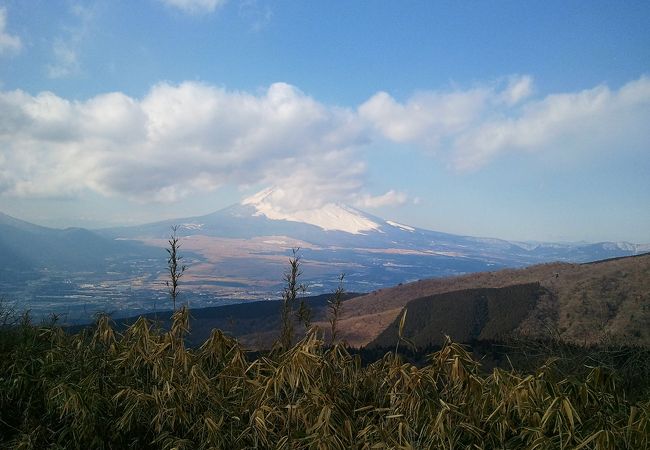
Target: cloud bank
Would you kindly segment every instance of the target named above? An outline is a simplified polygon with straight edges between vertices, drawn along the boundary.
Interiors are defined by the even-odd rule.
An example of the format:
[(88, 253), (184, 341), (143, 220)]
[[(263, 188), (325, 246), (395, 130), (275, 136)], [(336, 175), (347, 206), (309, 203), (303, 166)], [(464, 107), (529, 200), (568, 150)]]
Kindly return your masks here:
[[(305, 201), (344, 196), (359, 189), (365, 165), (354, 158), (355, 149), (364, 137), (353, 112), (322, 105), (290, 85), (277, 82), (258, 95), (227, 90), (189, 81), (180, 85), (158, 84), (142, 99), (135, 99), (120, 93), (103, 94), (81, 102), (72, 102), (47, 91), (34, 96), (21, 91), (0, 92), (0, 191), (14, 196), (71, 196), (88, 189), (106, 195), (118, 195), (149, 201), (176, 201), (196, 191), (214, 190), (222, 184), (253, 185), (261, 183), (280, 184), (287, 189), (300, 188)], [(310, 197), (309, 186), (321, 194)]]
[(511, 77), (505, 86), (495, 84), (448, 92), (427, 92), (417, 93), (404, 102), (399, 102), (385, 92), (377, 93), (358, 108), (358, 115), (383, 138), (399, 143), (410, 144), (432, 153), (442, 153), (441, 157), (453, 168), (460, 171), (477, 170), (504, 154), (511, 152), (571, 152), (577, 154), (586, 154), (601, 151), (614, 151), (650, 143), (650, 129), (644, 125), (650, 118), (650, 79), (645, 77), (629, 82), (616, 91), (602, 85), (576, 92), (553, 94), (540, 99), (531, 98), (533, 87), (531, 77)]
[(142, 98), (133, 98), (118, 92), (99, 95), (83, 101), (71, 101), (46, 91), (33, 96), (21, 90), (0, 92), (0, 193), (6, 196), (29, 197), (72, 197), (86, 191), (144, 201), (174, 202), (194, 193), (214, 190), (223, 185), (249, 186), (274, 185), (292, 194), (284, 207), (288, 210), (316, 206), (332, 201), (343, 201), (370, 208), (403, 204), (408, 201), (407, 195), (394, 189), (374, 197), (364, 190), (366, 167), (360, 148), (385, 140), (434, 155), (430, 164), (444, 163), (454, 170), (477, 170), (508, 153), (540, 153), (569, 152), (586, 159), (594, 152), (624, 152), (650, 143), (650, 79), (643, 77), (615, 89), (602, 85), (576, 92), (555, 94), (535, 99), (532, 78), (517, 75), (503, 81), (465, 89), (419, 92), (402, 102), (381, 91), (353, 110), (324, 104), (286, 83), (276, 83), (257, 93), (231, 91), (203, 83), (157, 84)]

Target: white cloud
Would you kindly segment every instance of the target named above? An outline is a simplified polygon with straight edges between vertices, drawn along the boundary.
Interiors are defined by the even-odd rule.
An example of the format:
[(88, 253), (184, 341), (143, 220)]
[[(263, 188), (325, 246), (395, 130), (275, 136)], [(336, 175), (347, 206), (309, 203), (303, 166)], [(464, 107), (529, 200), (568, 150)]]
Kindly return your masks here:
[(82, 67), (80, 55), (83, 43), (88, 40), (88, 36), (91, 32), (92, 28), (92, 23), (96, 15), (96, 6), (84, 6), (80, 4), (71, 4), (69, 10), (73, 19), (73, 23), (62, 27), (60, 34), (52, 41), (52, 47), (51, 62), (45, 66), (47, 77), (56, 79), (72, 77), (81, 73)]
[(219, 7), (225, 4), (226, 0), (158, 0), (167, 5), (179, 9), (184, 12), (190, 14), (212, 13)]
[(508, 85), (506, 88), (501, 94), (502, 99), (507, 105), (512, 106), (529, 97), (533, 92), (533, 81), (531, 76), (512, 76), (509, 80)]
[(614, 91), (603, 85), (576, 93), (554, 94), (539, 100), (527, 102), (522, 110), (506, 117), (489, 118), (454, 137), (453, 163), (456, 168), (463, 170), (481, 168), (501, 154), (508, 152), (534, 152), (583, 154), (588, 155), (600, 151), (619, 151), (629, 147), (647, 146), (650, 141), (650, 131), (646, 124), (650, 122), (650, 79), (643, 77)]
[(46, 66), (47, 74), (49, 78), (65, 78), (79, 73), (81, 67), (80, 64), (76, 48), (76, 43), (70, 41), (66, 41), (56, 38), (52, 46), (52, 54), (54, 62)]
[(529, 152), (585, 154), (598, 150), (613, 150), (650, 143), (650, 128), (643, 124), (650, 123), (650, 79), (646, 77), (628, 83), (618, 90), (612, 90), (604, 85), (578, 92), (549, 95), (540, 99), (532, 98), (533, 82), (529, 76), (510, 77), (505, 86), (501, 83), (448, 92), (421, 92), (400, 103), (385, 92), (376, 94), (358, 108), (359, 116), (383, 137), (393, 142), (414, 144), (427, 152), (437, 152), (458, 170), (476, 170), (506, 152)]
[(21, 39), (17, 36), (11, 35), (6, 31), (7, 19), (7, 13), (6, 8), (0, 7), (0, 56), (16, 54), (20, 52), (22, 48), (22, 44)]
[(393, 206), (405, 204), (408, 199), (407, 194), (393, 190), (390, 190), (380, 196), (363, 195), (358, 198), (355, 203), (356, 205), (362, 208), (377, 208), (387, 206)]
[(273, 16), (272, 8), (267, 4), (262, 4), (257, 0), (241, 0), (239, 8), (239, 15), (250, 23), (250, 27), (251, 31), (258, 32), (265, 28), (270, 22)]
[(462, 130), (474, 121), (486, 106), (490, 91), (484, 88), (478, 88), (465, 91), (441, 92), (422, 92), (412, 96), (406, 103), (399, 103), (387, 93), (383, 92), (377, 93), (359, 107), (358, 111), (360, 116), (387, 138), (396, 142), (417, 142), (434, 149), (446, 135)]
[(199, 83), (188, 82), (178, 85), (158, 84), (142, 99), (134, 99), (120, 93), (103, 94), (82, 102), (72, 102), (47, 92), (34, 96), (18, 91), (0, 93), (0, 156), (6, 169), (0, 173), (0, 187), (6, 195), (29, 196), (67, 196), (87, 189), (107, 195), (120, 195), (141, 200), (174, 201), (196, 192), (214, 189), (225, 183), (239, 185), (273, 184), (300, 194), (292, 201), (312, 205), (331, 199), (341, 199), (358, 191), (365, 165), (357, 160), (355, 149), (363, 140), (362, 130), (352, 111), (322, 105), (290, 85), (277, 82), (258, 95), (230, 91)]
[(518, 77), (504, 83), (448, 92), (418, 93), (402, 104), (385, 93), (378, 93), (355, 110), (324, 105), (291, 85), (278, 82), (257, 93), (233, 91), (195, 82), (157, 84), (142, 98), (133, 98), (118, 92), (99, 95), (83, 101), (71, 101), (46, 91), (34, 96), (22, 91), (0, 91), (0, 194), (14, 196), (72, 196), (88, 191), (146, 201), (174, 201), (228, 184), (249, 190), (270, 184), (292, 194), (276, 199), (285, 210), (319, 206), (335, 200), (371, 208), (408, 202), (407, 195), (393, 189), (375, 197), (364, 193), (366, 164), (360, 148), (381, 138), (437, 152), (437, 157), (459, 170), (476, 170), (509, 152), (573, 155), (579, 160), (587, 160), (597, 152), (647, 151), (650, 133), (650, 79), (643, 77), (614, 91), (606, 86), (537, 98), (532, 97), (533, 85), (528, 77)]
[(69, 78), (80, 74), (83, 68), (82, 61), (84, 43), (88, 41), (90, 36), (93, 32), (93, 23), (98, 13), (99, 3), (88, 4), (76, 3), (70, 3), (68, 10), (70, 17), (70, 22), (60, 27), (59, 33), (52, 42), (52, 52), (50, 61), (45, 67), (45, 72), (49, 78)]

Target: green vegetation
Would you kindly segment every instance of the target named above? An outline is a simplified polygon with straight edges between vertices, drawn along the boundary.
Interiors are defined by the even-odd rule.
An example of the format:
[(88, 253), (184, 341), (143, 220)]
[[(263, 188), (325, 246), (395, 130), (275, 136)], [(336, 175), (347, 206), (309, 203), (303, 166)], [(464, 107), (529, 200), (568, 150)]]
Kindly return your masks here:
[(20, 324), (0, 328), (0, 447), (5, 448), (165, 448), (207, 449), (266, 448), (308, 449), (423, 448), (638, 449), (650, 447), (650, 399), (628, 400), (615, 371), (599, 367), (590, 368), (583, 374), (568, 374), (551, 360), (527, 374), (497, 369), (486, 375), (464, 347), (448, 341), (419, 368), (391, 352), (365, 367), (340, 344), (325, 347), (315, 328), (289, 349), (278, 346), (269, 353), (250, 361), (238, 343), (217, 330), (198, 348), (186, 348), (184, 339), (188, 330), (188, 310), (184, 307), (175, 312), (170, 330), (162, 330), (143, 317), (122, 333), (115, 332), (108, 317), (100, 317), (94, 329), (70, 335), (54, 324), (32, 325), (25, 317)]

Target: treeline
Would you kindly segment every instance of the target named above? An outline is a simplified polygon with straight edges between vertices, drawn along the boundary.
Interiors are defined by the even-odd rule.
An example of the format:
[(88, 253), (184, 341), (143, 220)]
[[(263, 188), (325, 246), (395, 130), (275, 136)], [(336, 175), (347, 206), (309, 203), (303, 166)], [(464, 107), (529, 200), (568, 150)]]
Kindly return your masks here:
[(54, 324), (32, 325), (26, 318), (18, 325), (0, 327), (0, 448), (156, 449), (271, 449), (360, 449), (383, 448), (420, 449), (500, 448), (525, 449), (650, 449), (650, 400), (646, 393), (631, 399), (621, 374), (611, 367), (580, 363), (580, 371), (570, 370), (563, 361), (546, 358), (530, 371), (497, 368), (485, 372), (466, 347), (449, 341), (422, 361), (408, 362), (394, 349), (368, 365), (337, 342), (326, 346), (315, 328), (294, 345), (277, 345), (270, 352), (250, 358), (236, 341), (217, 330), (199, 347), (187, 348), (185, 342), (188, 329), (188, 312), (184, 307), (174, 314), (171, 326), (166, 330), (143, 318), (119, 333), (106, 316), (99, 319), (94, 328), (70, 334)]

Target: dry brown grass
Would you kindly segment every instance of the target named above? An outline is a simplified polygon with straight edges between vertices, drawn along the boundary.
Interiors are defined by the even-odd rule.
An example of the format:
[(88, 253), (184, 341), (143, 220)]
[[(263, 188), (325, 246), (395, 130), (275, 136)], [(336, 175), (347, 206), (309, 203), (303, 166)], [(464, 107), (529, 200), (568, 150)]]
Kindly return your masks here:
[[(531, 333), (541, 326), (559, 330), (563, 338), (572, 342), (585, 343), (599, 342), (604, 338), (630, 340), (643, 345), (650, 345), (650, 254), (597, 263), (581, 264), (554, 263), (533, 266), (522, 269), (511, 269), (440, 279), (429, 279), (377, 291), (350, 300), (344, 303), (339, 321), (340, 337), (353, 346), (364, 346), (373, 340), (396, 319), (409, 301), (424, 297), (461, 290), (483, 288), (498, 288), (518, 284), (538, 282), (553, 295), (540, 303), (527, 321), (522, 324), (522, 331)], [(316, 324), (325, 327), (325, 322)]]
[[(510, 336), (530, 313), (545, 291), (538, 283), (522, 284), (499, 288), (485, 288), (456, 291), (425, 297), (410, 301), (404, 309), (409, 311), (410, 316), (403, 335), (407, 338), (418, 348), (430, 348), (442, 345), (447, 336), (458, 342), (497, 341)], [(399, 316), (367, 347), (389, 348), (398, 339)]]

